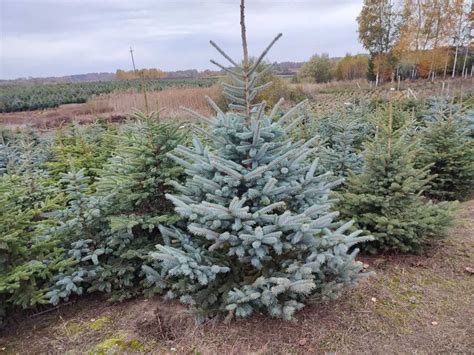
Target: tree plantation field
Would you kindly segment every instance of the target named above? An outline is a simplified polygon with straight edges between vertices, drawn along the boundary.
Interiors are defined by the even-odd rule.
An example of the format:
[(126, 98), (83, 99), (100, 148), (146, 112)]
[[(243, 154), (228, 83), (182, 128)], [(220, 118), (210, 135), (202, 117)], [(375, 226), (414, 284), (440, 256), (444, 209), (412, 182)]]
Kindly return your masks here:
[[(275, 75), (265, 56), (283, 39), (279, 32), (257, 56), (249, 55), (244, 0), (240, 0), (241, 59), (232, 58), (217, 42), (209, 41), (221, 59), (210, 61), (226, 74), (222, 78), (197, 81), (125, 80), (98, 83), (3, 87), (5, 111), (0, 117), (0, 350), (9, 353), (225, 353), (470, 353), (474, 346), (471, 333), (474, 316), (474, 83), (465, 70), (457, 77), (456, 62), (465, 40), (457, 42), (452, 77), (435, 80), (441, 69), (432, 67), (426, 78), (416, 73), (402, 81), (393, 47), (376, 48), (369, 56), (346, 56), (339, 69), (351, 74), (336, 82), (331, 81), (331, 60), (325, 55), (311, 57), (294, 81)], [(383, 27), (376, 15), (394, 15), (393, 3), (367, 0), (358, 19), (360, 28)], [(406, 31), (416, 22), (409, 14), (413, 2), (404, 2), (403, 40), (411, 40)], [(360, 78), (364, 65), (376, 78)], [(417, 73), (420, 67), (419, 58), (407, 66)], [(461, 0), (459, 23), (463, 26), (464, 4)], [(145, 72), (132, 71), (120, 73), (127, 77)], [(149, 69), (148, 74), (165, 75), (161, 71)], [(385, 4), (382, 13), (372, 10)]]
[(34, 85), (22, 84), (10, 84), (0, 85), (0, 112), (11, 112), (42, 109), (56, 107), (64, 104), (79, 103), (84, 103), (93, 96), (98, 95), (130, 90), (142, 90), (142, 85), (145, 85), (146, 90), (155, 91), (159, 91), (171, 87), (208, 87), (217, 81), (211, 77), (202, 79), (160, 79), (134, 80), (120, 80), (100, 82), (72, 83)]
[[(365, 351), (367, 346), (380, 352), (397, 347), (398, 351), (467, 351), (470, 347), (468, 330), (472, 319), (472, 297), (473, 207), (470, 200), (459, 205), (448, 201), (472, 197), (473, 167), (473, 122), (472, 95), (466, 89), (453, 91), (463, 96), (432, 96), (428, 89), (413, 88), (413, 94), (401, 91), (339, 88), (314, 86), (301, 89), (309, 99), (299, 121), (289, 120), (292, 141), (320, 136), (313, 144), (319, 174), (329, 171), (347, 181), (334, 187), (332, 195), (342, 201), (330, 209), (340, 209), (344, 219), (356, 219), (366, 233), (377, 233), (379, 242), (366, 242), (365, 252), (356, 259), (362, 263), (361, 273), (375, 273), (342, 293), (339, 300), (311, 298), (304, 310), (295, 313), (292, 321), (269, 320), (266, 311), (257, 311), (247, 320), (224, 321), (225, 314), (196, 324), (196, 310), (161, 297), (161, 286), (154, 281), (156, 264), (150, 256), (161, 239), (159, 226), (183, 225), (164, 195), (178, 188), (163, 183), (171, 179), (186, 182), (182, 169), (163, 155), (174, 150), (178, 143), (192, 148), (190, 129), (195, 125), (195, 132), (205, 145), (211, 142), (198, 119), (160, 121), (159, 116), (135, 115), (122, 122), (98, 121), (79, 125), (72, 123), (44, 131), (30, 128), (2, 130), (0, 190), (2, 194), (2, 240), (9, 248), (6, 255), (16, 255), (1, 266), (8, 272), (0, 278), (6, 325), (0, 344), (9, 352), (34, 351), (108, 352), (205, 351), (231, 353), (252, 352), (282, 352)], [(292, 105), (280, 105), (276, 117), (281, 117), (291, 109)], [(394, 164), (388, 169), (392, 177), (385, 177), (380, 164)], [(423, 182), (424, 169), (429, 163), (430, 182)], [(388, 215), (396, 221), (396, 229), (384, 224)], [(425, 197), (414, 198), (413, 191), (420, 191)], [(380, 189), (365, 180), (378, 181)], [(369, 215), (360, 207), (371, 206)], [(414, 214), (403, 214), (411, 208)]]
[[(421, 81), (382, 84), (377, 87), (367, 80), (349, 81), (340, 81), (328, 83), (292, 83), (272, 74), (269, 78), (275, 84), (260, 96), (273, 106), (281, 96), (285, 98), (284, 106), (287, 107), (309, 98), (314, 109), (319, 112), (328, 112), (334, 108), (341, 108), (346, 103), (363, 101), (376, 103), (379, 98), (391, 95), (401, 98), (424, 101), (435, 96), (470, 96), (474, 90), (473, 79), (456, 79), (433, 83)], [(122, 121), (136, 110), (146, 112), (146, 107), (143, 92), (139, 90), (127, 90), (90, 97), (85, 103), (60, 105), (59, 107), (47, 109), (0, 113), (0, 123), (11, 128), (18, 127), (34, 127), (38, 129), (44, 129), (61, 126), (69, 122), (90, 123), (99, 118), (112, 121)], [(147, 91), (147, 102), (149, 111), (159, 111), (162, 118), (184, 120), (194, 119), (189, 113), (180, 109), (184, 106), (205, 115), (213, 114), (212, 109), (206, 101), (205, 96), (209, 96), (223, 108), (227, 107), (222, 94), (222, 82), (218, 81), (211, 86), (201, 87), (177, 87), (173, 86), (156, 91)]]
[(138, 110), (145, 111), (147, 106), (150, 111), (159, 111), (162, 118), (183, 120), (189, 118), (189, 114), (179, 108), (185, 106), (204, 114), (210, 114), (213, 110), (208, 106), (205, 96), (209, 96), (216, 99), (220, 97), (220, 88), (216, 85), (208, 87), (172, 87), (157, 91), (147, 91), (146, 95), (147, 99), (146, 106), (143, 91), (122, 91), (91, 97), (83, 104), (68, 104), (53, 108), (42, 110), (0, 113), (0, 123), (11, 128), (16, 127), (30, 127), (38, 129), (45, 129), (58, 127), (71, 122), (84, 123), (91, 123), (98, 119), (114, 122), (125, 120), (127, 116)]

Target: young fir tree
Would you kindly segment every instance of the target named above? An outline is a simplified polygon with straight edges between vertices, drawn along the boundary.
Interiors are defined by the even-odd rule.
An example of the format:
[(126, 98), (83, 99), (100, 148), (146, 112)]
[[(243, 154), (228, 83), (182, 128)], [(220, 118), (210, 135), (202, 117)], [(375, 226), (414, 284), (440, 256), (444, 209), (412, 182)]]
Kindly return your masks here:
[(212, 100), (208, 100), (217, 113), (216, 117), (208, 118), (196, 113), (196, 117), (208, 125), (208, 130), (196, 129), (210, 138), (208, 146), (194, 136), (192, 149), (180, 145), (170, 157), (184, 167), (188, 178), (184, 184), (173, 184), (181, 195), (167, 195), (186, 224), (175, 227), (160, 227), (164, 241), (151, 256), (157, 261), (154, 267), (144, 267), (150, 282), (169, 288), (169, 297), (179, 296), (182, 302), (194, 305), (202, 316), (224, 312), (240, 317), (248, 316), (258, 310), (266, 311), (273, 316), (288, 319), (311, 297), (331, 299), (339, 295), (344, 287), (352, 285), (363, 276), (361, 263), (354, 260), (358, 249), (349, 252), (351, 246), (371, 238), (358, 236), (362, 232), (346, 233), (353, 223), (335, 223), (336, 212), (331, 212), (330, 190), (335, 184), (330, 182), (330, 174), (315, 174), (319, 167), (318, 160), (307, 161), (314, 151), (313, 145), (317, 138), (304, 142), (291, 140), (291, 132), (300, 119), (290, 120), (304, 103), (298, 105), (275, 121), (276, 107), (267, 116), (264, 103), (253, 103), (257, 94), (268, 87), (270, 82), (256, 87), (255, 82), (264, 74), (256, 69), (269, 49), (281, 35), (276, 37), (253, 65), (249, 65), (243, 13), (244, 3), (241, 7), (242, 38), (244, 53), (243, 65), (239, 65), (215, 44), (210, 42), (235, 68), (230, 69), (213, 62), (234, 77), (234, 84), (224, 84), (224, 94), (231, 102), (231, 112), (222, 112)]
[(50, 179), (45, 172), (33, 170), (34, 164), (27, 167), (21, 167), (22, 173), (7, 173), (0, 176), (0, 328), (6, 315), (14, 309), (25, 308), (48, 302), (47, 293), (51, 276), (74, 263), (64, 256), (63, 252), (59, 246), (59, 239), (44, 233), (47, 228), (56, 222), (48, 217), (47, 213), (57, 208), (63, 201), (61, 193), (56, 187), (51, 185)]
[(127, 125), (120, 136), (120, 140), (112, 157), (96, 172), (98, 176), (97, 181), (92, 187), (88, 185), (88, 178), (83, 170), (63, 174), (60, 183), (64, 185), (67, 196), (67, 207), (56, 213), (56, 218), (64, 222), (52, 232), (61, 235), (64, 247), (77, 263), (73, 268), (55, 277), (56, 283), (49, 294), (52, 304), (69, 297), (71, 293), (83, 293), (85, 289), (89, 292), (99, 291), (110, 293), (111, 300), (121, 300), (138, 294), (145, 288), (141, 267), (146, 260), (149, 252), (161, 239), (157, 226), (161, 224), (170, 224), (177, 219), (170, 202), (164, 198), (165, 193), (171, 191), (171, 187), (166, 184), (167, 179), (179, 179), (182, 169), (175, 166), (170, 158), (166, 157), (166, 153), (174, 149), (178, 144), (183, 142), (184, 136), (177, 124), (159, 122), (157, 115), (147, 116), (137, 113), (133, 124)]
[(25, 169), (34, 170), (41, 170), (43, 164), (50, 158), (51, 142), (46, 138), (41, 136), (35, 131), (31, 129), (27, 129), (15, 132), (3, 128), (0, 132), (0, 175), (7, 172), (21, 174)]
[(364, 125), (357, 121), (344, 119), (338, 119), (338, 117), (333, 117), (327, 124), (327, 141), (321, 153), (321, 161), (325, 170), (332, 171), (335, 176), (342, 177), (346, 177), (350, 171), (357, 172), (361, 171), (363, 164), (363, 159), (358, 146), (357, 142), (364, 133)]
[(474, 188), (474, 141), (472, 137), (473, 125), (472, 112), (468, 110), (464, 111), (458, 106), (445, 101), (433, 100), (424, 117), (424, 126), (421, 130), (421, 151), (417, 162), (419, 166), (430, 164), (430, 173), (435, 176), (431, 181), (431, 188), (426, 193), (433, 198), (444, 200), (467, 199)]
[(62, 175), (72, 170), (77, 171), (83, 169), (85, 175), (89, 177), (89, 184), (92, 184), (97, 176), (97, 172), (112, 154), (117, 139), (115, 126), (107, 124), (103, 122), (98, 121), (86, 126), (81, 126), (77, 124), (73, 124), (65, 129), (61, 129), (57, 134), (51, 152), (51, 156), (45, 164), (47, 168), (58, 181)]
[(414, 164), (417, 151), (417, 143), (415, 139), (411, 144), (405, 134), (409, 131), (403, 127), (396, 130), (392, 130), (392, 113), (389, 105), (388, 122), (384, 121), (379, 124), (375, 138), (366, 144), (366, 148), (364, 156), (365, 164), (364, 171), (360, 174), (351, 174), (346, 182), (346, 189), (338, 195), (339, 202), (338, 207), (343, 217), (350, 216), (355, 219), (355, 226), (374, 236), (375, 240), (364, 245), (364, 249), (370, 253), (391, 251), (407, 253), (419, 253), (431, 238), (443, 236), (452, 219), (452, 213), (450, 205), (445, 204), (435, 205), (425, 200), (421, 195), (428, 186), (430, 178), (428, 174), (430, 167), (416, 168)]

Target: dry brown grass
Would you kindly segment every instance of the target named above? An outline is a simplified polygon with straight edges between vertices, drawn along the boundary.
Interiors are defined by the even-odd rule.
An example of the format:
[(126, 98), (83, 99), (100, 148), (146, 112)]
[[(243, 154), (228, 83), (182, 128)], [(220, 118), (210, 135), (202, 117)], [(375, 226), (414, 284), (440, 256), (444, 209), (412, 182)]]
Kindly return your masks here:
[[(179, 108), (183, 106), (206, 115), (210, 115), (214, 113), (205, 99), (206, 94), (214, 100), (218, 100), (221, 89), (218, 85), (215, 85), (207, 88), (169, 88), (162, 91), (147, 92), (148, 107), (149, 111), (159, 111), (164, 118), (188, 118), (190, 115)], [(127, 92), (119, 92), (101, 96), (90, 99), (86, 104), (89, 112), (98, 114), (106, 112), (125, 115), (137, 110), (145, 112), (146, 109), (144, 96), (142, 92), (132, 91)]]
[(81, 299), (77, 304), (60, 308), (57, 312), (22, 321), (0, 340), (0, 348), (9, 353), (110, 353), (114, 351), (121, 353), (280, 354), (320, 354), (330, 352), (345, 354), (353, 353), (392, 354), (471, 353), (474, 346), (472, 335), (474, 315), (474, 276), (465, 269), (473, 266), (474, 244), (474, 200), (462, 204), (456, 227), (452, 229), (449, 238), (433, 248), (425, 256), (377, 257), (363, 259), (377, 275), (347, 293), (345, 297), (325, 305), (310, 306), (299, 312), (294, 322), (271, 319), (262, 315), (256, 315), (248, 319), (236, 321), (228, 325), (215, 321), (200, 325), (196, 325), (189, 310), (176, 302), (166, 302), (158, 298), (147, 300), (141, 298), (119, 304), (109, 304), (96, 298)]
[[(0, 113), (0, 124), (12, 127), (20, 127), (29, 126), (44, 129), (55, 127), (74, 121), (85, 123), (91, 122), (99, 117), (115, 121), (121, 121), (128, 115), (136, 110), (145, 111), (144, 95), (140, 92), (130, 91), (128, 92), (120, 92), (93, 98), (84, 104), (70, 104), (51, 109), (5, 113)], [(181, 105), (205, 115), (210, 115), (214, 114), (205, 98), (205, 94), (215, 100), (219, 100), (221, 88), (217, 85), (205, 88), (168, 88), (162, 91), (147, 92), (149, 111), (159, 111), (162, 118), (178, 119), (188, 119), (192, 115), (180, 109)]]

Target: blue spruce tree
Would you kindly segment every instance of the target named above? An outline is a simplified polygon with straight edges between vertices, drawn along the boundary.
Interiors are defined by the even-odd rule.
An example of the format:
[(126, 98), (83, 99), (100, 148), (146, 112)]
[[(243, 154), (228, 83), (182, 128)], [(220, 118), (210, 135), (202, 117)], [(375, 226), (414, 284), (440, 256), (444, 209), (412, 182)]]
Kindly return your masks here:
[(362, 123), (352, 120), (342, 119), (336, 116), (326, 124), (330, 130), (330, 134), (327, 134), (327, 138), (326, 143), (321, 152), (321, 161), (324, 169), (332, 171), (336, 176), (347, 177), (350, 171), (357, 172), (361, 172), (363, 165), (363, 161), (360, 144), (357, 146), (357, 140), (359, 140), (361, 135), (365, 133), (363, 129), (365, 128)]
[(353, 223), (336, 223), (337, 212), (329, 212), (331, 204), (329, 194), (336, 183), (329, 173), (317, 174), (319, 162), (314, 157), (316, 137), (307, 141), (292, 142), (291, 131), (304, 116), (294, 118), (305, 103), (301, 103), (276, 120), (277, 104), (268, 115), (265, 110), (265, 102), (253, 103), (256, 95), (269, 87), (271, 82), (256, 86), (256, 82), (266, 73), (256, 70), (270, 48), (282, 35), (276, 37), (257, 60), (250, 64), (248, 55), (242, 0), (241, 19), (244, 59), (240, 66), (212, 41), (212, 45), (233, 65), (232, 69), (212, 61), (234, 79), (234, 84), (224, 84), (224, 95), (229, 100), (231, 112), (222, 112), (216, 104), (208, 98), (209, 103), (216, 110), (216, 116), (210, 119), (194, 112), (196, 117), (207, 125), (208, 129), (196, 126), (196, 130), (208, 138), (207, 144), (195, 136), (191, 148), (180, 146), (169, 156), (183, 166), (188, 177), (184, 184), (173, 183), (179, 194), (167, 194), (184, 223), (175, 227), (159, 227), (165, 242), (149, 255), (156, 263), (144, 268), (149, 282), (169, 288), (168, 297), (179, 297), (182, 302), (194, 305), (202, 317), (227, 311), (229, 317), (246, 317), (259, 310), (267, 311), (271, 316), (289, 319), (309, 298), (330, 299), (337, 297), (345, 286), (353, 285), (363, 276), (362, 263), (355, 261), (357, 250), (350, 247), (371, 238), (359, 236), (361, 231), (347, 233)]

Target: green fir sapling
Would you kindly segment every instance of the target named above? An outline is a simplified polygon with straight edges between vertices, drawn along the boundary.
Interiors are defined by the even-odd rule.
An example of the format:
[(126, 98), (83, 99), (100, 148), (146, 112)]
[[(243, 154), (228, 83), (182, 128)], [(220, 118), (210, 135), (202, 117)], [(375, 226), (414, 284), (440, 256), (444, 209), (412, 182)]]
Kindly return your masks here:
[(281, 35), (277, 36), (253, 64), (249, 64), (242, 1), (241, 9), (242, 38), (244, 53), (243, 65), (239, 65), (213, 42), (210, 43), (235, 67), (231, 69), (213, 62), (235, 79), (233, 84), (224, 83), (224, 94), (231, 102), (231, 111), (225, 113), (208, 97), (209, 104), (216, 110), (216, 117), (208, 118), (196, 113), (196, 117), (207, 125), (207, 130), (196, 126), (196, 130), (209, 138), (209, 144), (205, 145), (195, 136), (191, 148), (180, 146), (169, 156), (184, 167), (187, 178), (184, 184), (174, 183), (175, 189), (181, 193), (166, 195), (186, 224), (173, 227), (160, 226), (165, 244), (158, 244), (156, 252), (150, 253), (155, 263), (144, 268), (150, 282), (169, 289), (168, 295), (196, 307), (202, 317), (225, 312), (230, 316), (245, 317), (260, 309), (273, 316), (288, 319), (311, 298), (331, 299), (337, 297), (345, 286), (352, 285), (367, 274), (361, 273), (362, 263), (354, 261), (358, 250), (350, 247), (371, 238), (360, 237), (361, 231), (347, 233), (353, 223), (339, 223), (335, 221), (338, 212), (330, 212), (331, 202), (329, 195), (335, 184), (329, 173), (317, 174), (319, 167), (318, 159), (309, 160), (315, 150), (316, 137), (306, 142), (290, 140), (292, 130), (302, 117), (291, 120), (305, 102), (299, 104), (278, 119), (274, 117), (279, 105), (268, 114), (265, 113), (265, 102), (254, 104), (254, 97), (272, 83), (256, 86), (257, 80), (264, 74), (257, 69), (265, 54)]
[(351, 173), (346, 183), (345, 190), (337, 196), (339, 200), (337, 207), (343, 217), (351, 217), (355, 219), (355, 227), (360, 228), (374, 236), (374, 241), (364, 244), (363, 248), (370, 253), (387, 252), (419, 253), (432, 238), (443, 236), (452, 219), (452, 210), (449, 204), (433, 204), (422, 196), (430, 181), (429, 166), (422, 168), (415, 167), (415, 159), (418, 153), (416, 139), (406, 137), (411, 132), (406, 126), (393, 131), (391, 104), (388, 115), (384, 115), (378, 127), (375, 138), (366, 143), (364, 155), (365, 166), (363, 172), (359, 174)]
[(17, 167), (22, 173), (7, 173), (0, 176), (0, 328), (4, 317), (14, 309), (33, 307), (38, 304), (48, 303), (47, 294), (52, 276), (75, 263), (70, 259), (64, 256), (64, 252), (60, 247), (60, 240), (56, 237), (45, 233), (48, 228), (56, 224), (56, 220), (49, 218), (48, 213), (60, 207), (63, 201), (61, 191), (51, 183), (49, 176), (43, 171), (34, 169), (34, 165), (24, 161), (22, 165), (29, 165), (29, 167)]
[(170, 158), (166, 157), (166, 153), (174, 149), (178, 144), (183, 142), (184, 134), (177, 124), (160, 122), (156, 114), (146, 115), (138, 113), (134, 115), (135, 121), (124, 128), (114, 154), (96, 173), (98, 177), (94, 186), (88, 186), (88, 177), (83, 169), (63, 174), (60, 183), (65, 186), (68, 204), (66, 208), (57, 212), (56, 217), (63, 222), (54, 232), (60, 234), (68, 252), (77, 262), (75, 267), (55, 277), (56, 284), (49, 294), (52, 303), (57, 303), (61, 299), (67, 299), (71, 293), (82, 293), (85, 287), (88, 292), (99, 291), (109, 293), (112, 300), (121, 300), (141, 293), (146, 286), (142, 274), (141, 267), (146, 261), (149, 252), (161, 239), (157, 225), (173, 223), (177, 219), (169, 202), (164, 197), (165, 193), (171, 191), (171, 187), (166, 184), (167, 179), (180, 179), (181, 168), (175, 166)]
[(347, 177), (349, 171), (360, 172), (363, 166), (363, 160), (362, 155), (357, 148), (356, 142), (359, 138), (363, 125), (357, 121), (351, 120), (333, 118), (328, 124), (331, 128), (331, 132), (321, 153), (321, 161), (324, 168), (326, 170), (332, 171), (336, 176), (343, 177)]
[(430, 173), (436, 176), (430, 182), (431, 187), (425, 194), (437, 199), (446, 200), (464, 199), (468, 198), (474, 187), (474, 141), (472, 132), (474, 127), (473, 110), (464, 110), (459, 106), (444, 100), (437, 100), (431, 99), (429, 108), (425, 113), (420, 131), (421, 135), (421, 151), (416, 162), (418, 166), (424, 166), (430, 164)]

